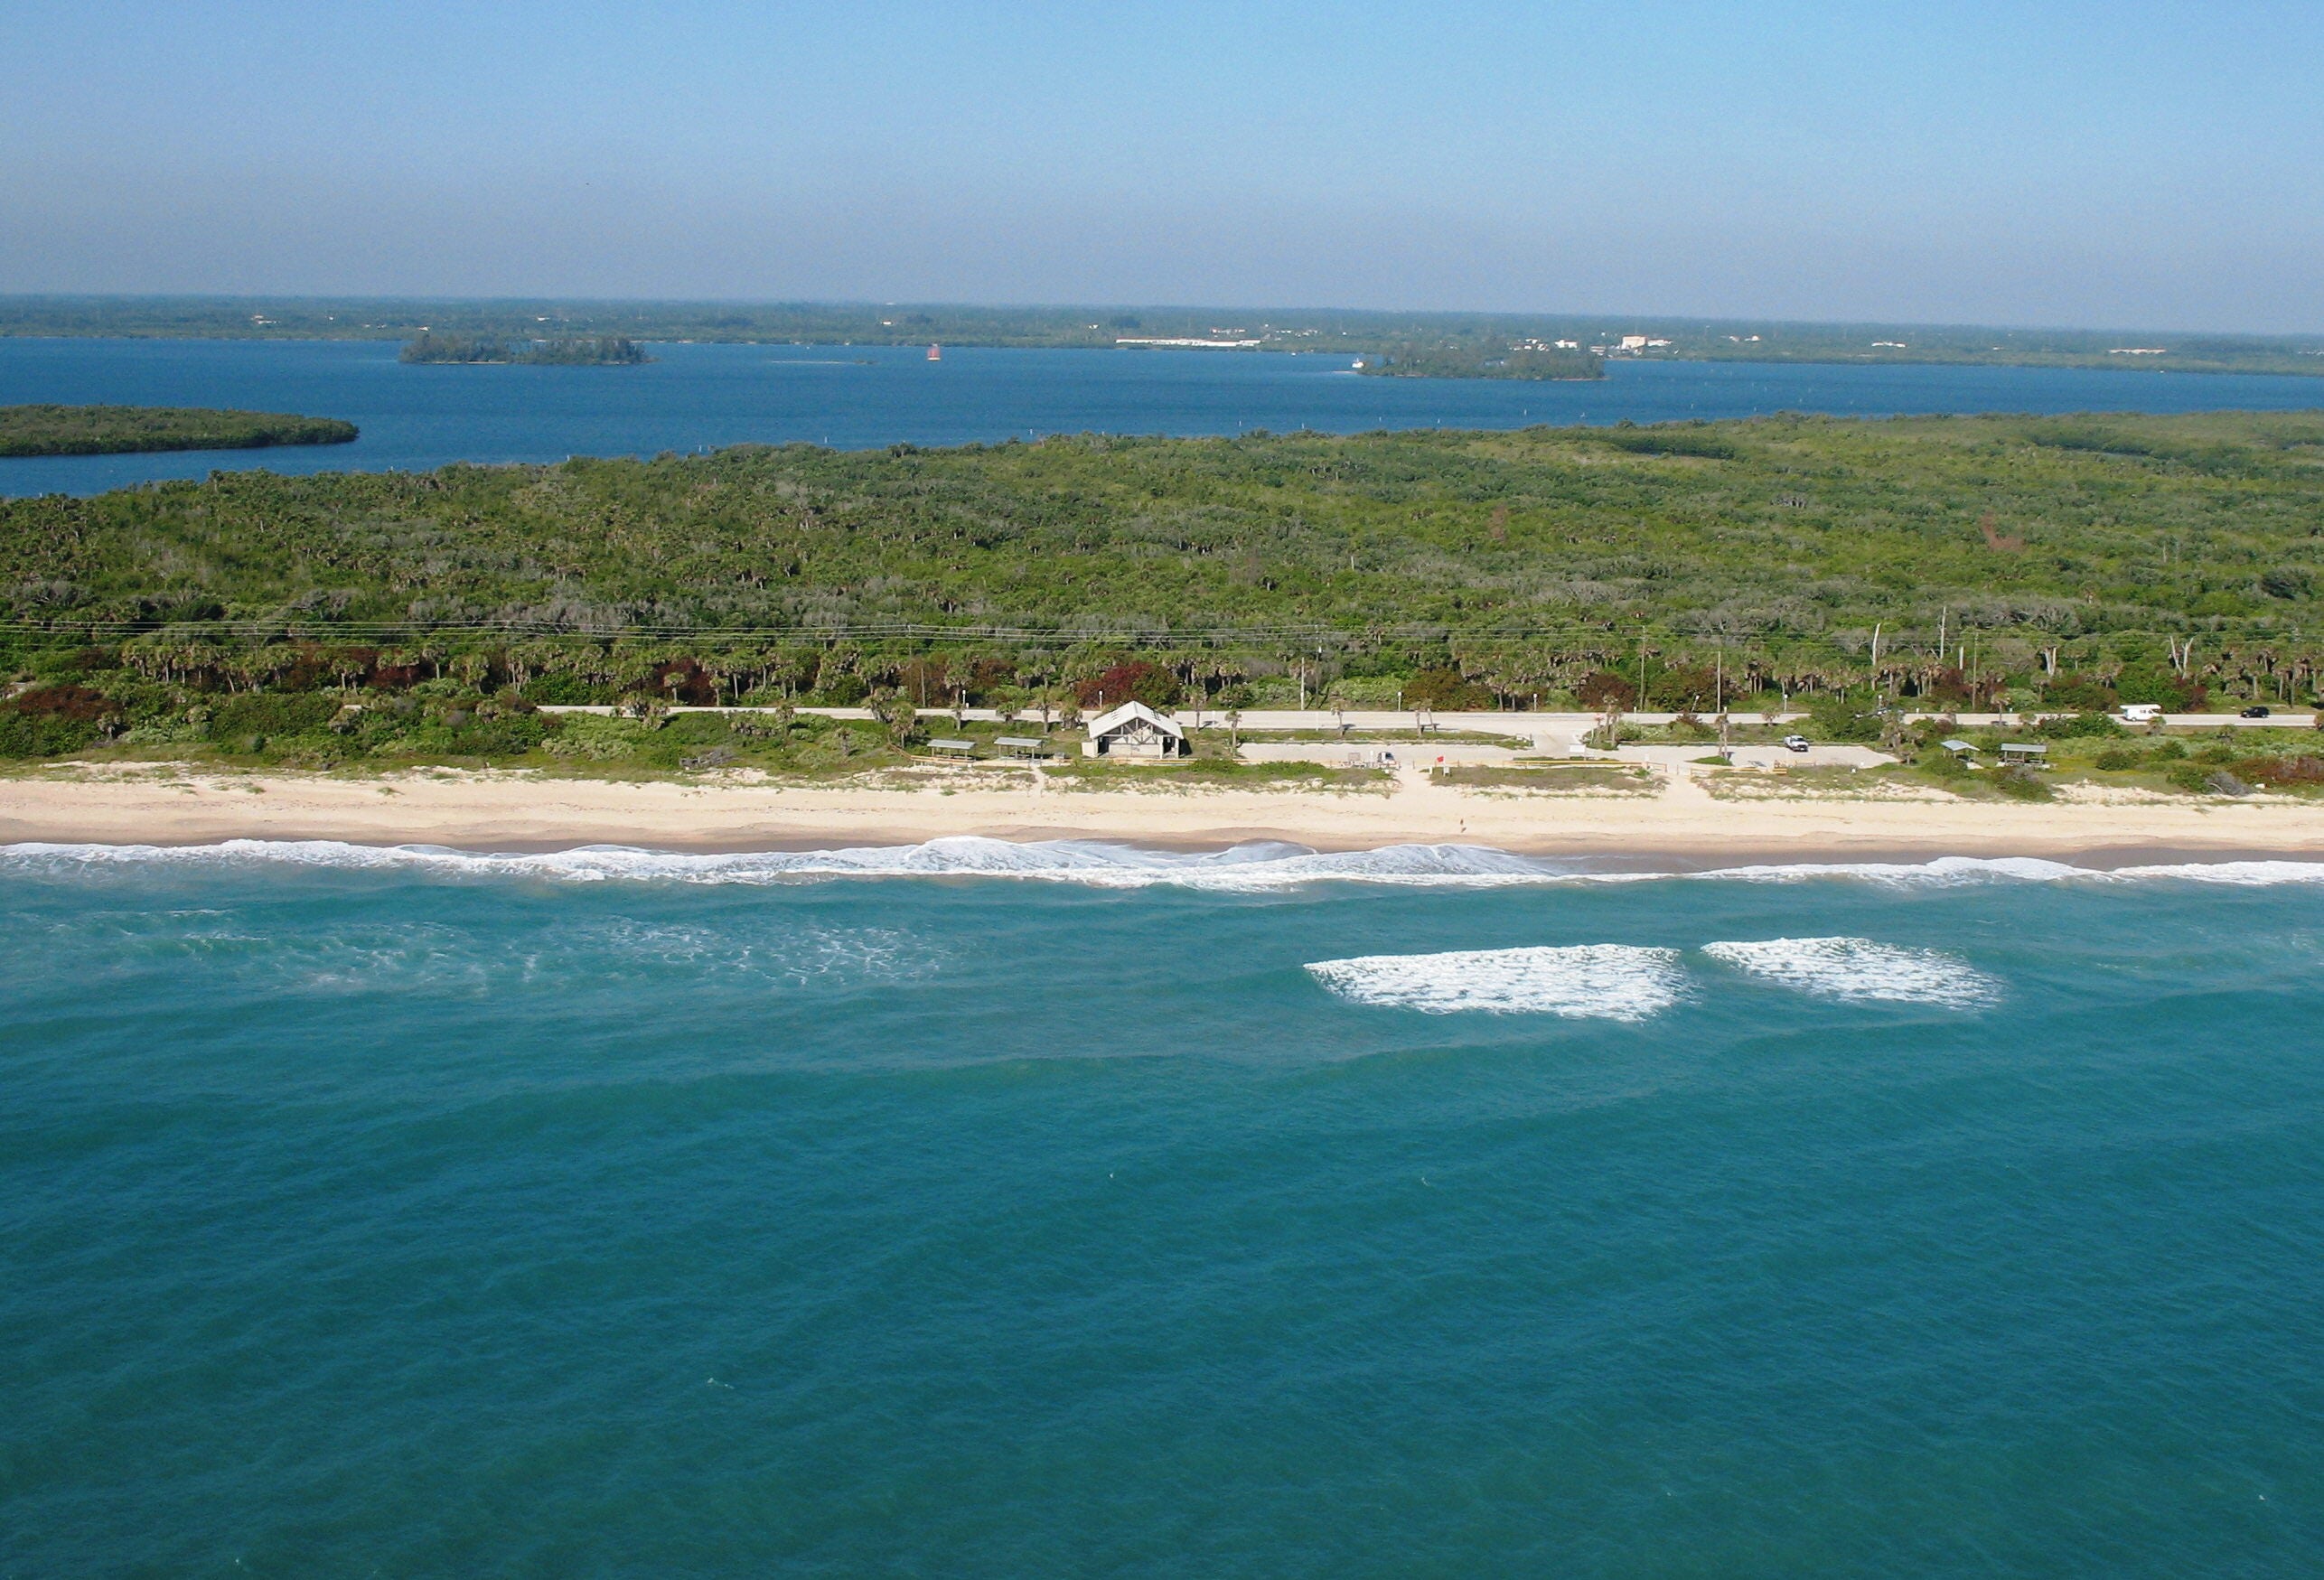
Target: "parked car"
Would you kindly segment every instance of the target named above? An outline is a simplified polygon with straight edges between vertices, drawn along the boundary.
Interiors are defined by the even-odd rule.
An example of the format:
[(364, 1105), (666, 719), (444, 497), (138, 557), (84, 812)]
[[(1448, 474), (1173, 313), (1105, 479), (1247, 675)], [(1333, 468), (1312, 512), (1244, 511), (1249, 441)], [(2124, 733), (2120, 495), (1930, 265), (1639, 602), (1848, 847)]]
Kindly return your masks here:
[(2263, 719), (2270, 717), (2272, 711), (2270, 706), (2256, 705), (2241, 709), (2240, 716), (2248, 719)]
[(1795, 734), (1785, 736), (1780, 743), (1785, 748), (1795, 753), (1807, 753), (1811, 748), (1811, 744), (1807, 739), (1801, 735)]

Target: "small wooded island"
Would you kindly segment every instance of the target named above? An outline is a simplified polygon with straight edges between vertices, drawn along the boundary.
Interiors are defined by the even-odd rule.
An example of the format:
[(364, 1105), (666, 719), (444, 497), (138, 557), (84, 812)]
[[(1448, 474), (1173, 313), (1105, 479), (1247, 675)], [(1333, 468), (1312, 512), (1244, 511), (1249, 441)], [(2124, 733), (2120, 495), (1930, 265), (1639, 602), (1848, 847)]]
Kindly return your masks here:
[(35, 404), (0, 407), (0, 457), (52, 456), (342, 444), (355, 441), (360, 432), (354, 425), (336, 419), (225, 409)]
[(1504, 347), (1472, 342), (1448, 341), (1437, 344), (1393, 343), (1361, 361), (1356, 370), (1368, 375), (1396, 377), (1556, 380), (1595, 379), (1606, 377), (1602, 359), (1575, 347), (1522, 342)]
[(441, 335), (424, 331), (404, 346), (398, 360), (408, 364), (516, 364), (579, 366), (626, 366), (642, 364), (651, 360), (636, 341), (621, 336), (590, 336), (538, 340), (508, 340), (493, 334)]

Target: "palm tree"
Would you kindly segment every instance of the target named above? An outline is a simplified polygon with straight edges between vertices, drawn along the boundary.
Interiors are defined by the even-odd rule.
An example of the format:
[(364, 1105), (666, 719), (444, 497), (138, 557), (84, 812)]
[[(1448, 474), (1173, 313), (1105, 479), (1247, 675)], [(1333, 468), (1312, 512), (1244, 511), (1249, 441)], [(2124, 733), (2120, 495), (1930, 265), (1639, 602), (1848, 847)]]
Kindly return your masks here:
[(872, 711), (886, 727), (895, 745), (902, 749), (917, 730), (917, 713), (908, 697), (899, 689), (886, 689), (872, 699)]

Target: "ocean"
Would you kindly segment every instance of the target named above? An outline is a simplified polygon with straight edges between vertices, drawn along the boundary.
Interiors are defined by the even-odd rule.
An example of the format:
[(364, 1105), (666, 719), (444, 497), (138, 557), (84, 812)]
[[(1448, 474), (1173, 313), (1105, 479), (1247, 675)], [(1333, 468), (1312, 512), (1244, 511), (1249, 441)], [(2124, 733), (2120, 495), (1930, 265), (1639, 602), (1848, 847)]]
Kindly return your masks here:
[(904, 850), (694, 857), (606, 849), (503, 857), (325, 846), (0, 848), (0, 1575), (1805, 1575), (2254, 1576), (2310, 1573), (2324, 1547), (2323, 865), (2262, 862), (2093, 872), (2033, 861), (1621, 873), (1447, 846), (1323, 856), (1273, 846), (1189, 858), (1114, 846), (952, 840)]
[(246, 451), (0, 459), (0, 495), (87, 493), (221, 469), (426, 471), (457, 461), (557, 463), (573, 455), (651, 454), (746, 443), (806, 442), (849, 448), (992, 442), (1063, 432), (1197, 435), (1310, 428), (1326, 432), (1740, 417), (1787, 410), (1861, 416), (1938, 412), (2288, 410), (2324, 407), (2324, 379), (2068, 369), (1614, 361), (1606, 380), (1566, 383), (1366, 378), (1349, 370), (1353, 358), (1315, 354), (951, 348), (932, 364), (920, 348), (659, 344), (654, 363), (634, 368), (402, 366), (394, 342), (0, 338), (0, 405), (41, 402), (219, 406), (347, 418), (362, 430), (352, 444)]

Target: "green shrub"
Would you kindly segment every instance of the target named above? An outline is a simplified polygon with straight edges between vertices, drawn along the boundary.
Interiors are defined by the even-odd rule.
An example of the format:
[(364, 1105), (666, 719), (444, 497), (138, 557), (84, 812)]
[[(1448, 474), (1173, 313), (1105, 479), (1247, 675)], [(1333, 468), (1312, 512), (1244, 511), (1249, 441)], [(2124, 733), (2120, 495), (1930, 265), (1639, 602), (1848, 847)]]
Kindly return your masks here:
[[(1467, 711), (1492, 707), (1494, 699), (1488, 688), (1467, 679), (1457, 669), (1444, 668), (1421, 671), (1401, 687), (1401, 699), (1406, 707), (1428, 707), (1441, 711)], [(1620, 695), (1611, 697), (1617, 705), (1627, 708), (1635, 690), (1615, 677), (1614, 685)], [(1584, 682), (1583, 706), (1594, 708), (1605, 706), (1607, 700), (1588, 695), (1588, 680)]]
[(2103, 712), (2085, 711), (2068, 717), (2045, 720), (2040, 726), (2039, 734), (2049, 739), (2067, 739), (2098, 737), (2120, 737), (2128, 734), (2119, 723)]
[(649, 732), (639, 722), (596, 715), (561, 715), (556, 733), (544, 740), (544, 749), (552, 756), (580, 761), (608, 762), (634, 757)]
[(1376, 709), (1395, 709), (1402, 704), (1404, 678), (1397, 676), (1346, 676), (1332, 682), (1329, 688), (1329, 699), (1335, 704), (1352, 708)]
[(2310, 787), (2324, 784), (2324, 757), (2301, 754), (2276, 757), (2254, 757), (2243, 759), (2230, 765), (2229, 771), (2239, 779), (2267, 786)]
[(2116, 771), (2132, 770), (2141, 766), (2143, 760), (2139, 753), (2130, 748), (2117, 746), (2104, 749), (2096, 757), (2094, 766), (2101, 771)]
[(118, 722), (120, 708), (111, 698), (90, 687), (66, 683), (35, 687), (0, 705), (0, 757), (22, 759), (58, 756), (80, 751), (103, 737)]
[(539, 715), (511, 714), (493, 718), (475, 717), (447, 732), (450, 750), (454, 755), (489, 758), (503, 758), (523, 756), (543, 744), (544, 728)]
[(1736, 446), (1723, 438), (1694, 435), (1656, 427), (1630, 430), (1603, 430), (1590, 435), (1599, 443), (1630, 453), (1652, 455), (1673, 455), (1720, 460), (1735, 460), (1740, 455)]
[(1101, 673), (1076, 682), (1077, 697), (1084, 708), (1112, 708), (1135, 700), (1160, 711), (1176, 706), (1183, 695), (1182, 684), (1172, 671), (1149, 660), (1133, 659), (1113, 665)]
[(2022, 767), (2010, 767), (1994, 773), (1992, 782), (2001, 793), (2013, 799), (2032, 801), (2045, 801), (2052, 799), (2053, 793), (2050, 784), (2034, 771)]
[(212, 704), (211, 725), (211, 737), (221, 742), (258, 735), (271, 736), (293, 734), (326, 727), (342, 706), (340, 697), (325, 694), (258, 693), (224, 697)]
[(595, 705), (610, 701), (611, 697), (604, 688), (575, 675), (552, 674), (533, 677), (521, 690), (525, 699), (537, 705)]
[(2078, 676), (2054, 678), (2042, 692), (2043, 706), (2085, 711), (2099, 711), (2112, 706), (2115, 700), (2114, 693), (2104, 682)]
[(724, 743), (732, 732), (729, 717), (721, 712), (674, 715), (664, 726), (664, 732), (670, 739), (691, 746)]
[(84, 749), (97, 740), (100, 731), (93, 721), (76, 720), (58, 715), (28, 715), (10, 710), (0, 710), (0, 759), (35, 759), (64, 755)]
[(2199, 711), (2207, 697), (2207, 687), (2201, 683), (2185, 679), (2169, 671), (2155, 666), (2127, 666), (2117, 678), (2114, 687), (2115, 696), (2122, 703), (2144, 703), (2159, 705), (2172, 712)]
[(49, 680), (77, 679), (93, 673), (114, 671), (117, 667), (115, 655), (105, 650), (84, 646), (41, 650), (32, 654), (28, 666), (35, 675)]
[(1882, 733), (1881, 722), (1876, 712), (1850, 702), (1843, 697), (1827, 697), (1817, 699), (1809, 709), (1813, 734), (1831, 742), (1870, 743), (1879, 739)]

